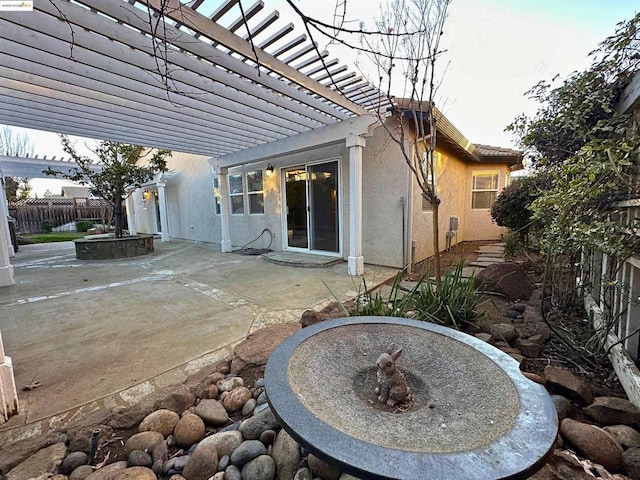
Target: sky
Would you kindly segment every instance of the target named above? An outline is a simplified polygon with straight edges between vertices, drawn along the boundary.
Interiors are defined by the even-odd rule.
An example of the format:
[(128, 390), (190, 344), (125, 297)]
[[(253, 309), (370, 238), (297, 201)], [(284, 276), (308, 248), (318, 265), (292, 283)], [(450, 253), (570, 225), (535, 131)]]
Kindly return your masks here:
[[(462, 134), (474, 143), (516, 148), (515, 138), (504, 129), (521, 113), (533, 114), (536, 110), (536, 103), (525, 97), (524, 93), (541, 80), (551, 80), (556, 74), (565, 79), (572, 71), (585, 69), (589, 64), (588, 55), (600, 42), (613, 33), (618, 22), (630, 19), (640, 10), (639, 2), (630, 0), (452, 0), (442, 42), (445, 51), (439, 62), (446, 69), (435, 101), (439, 108)], [(38, 156), (64, 156), (57, 134), (11, 127), (15, 133), (27, 133)], [(297, 0), (296, 5), (306, 14), (327, 17), (333, 12), (334, 0)], [(348, 0), (348, 18), (369, 22), (368, 16), (376, 13), (372, 0)], [(33, 193), (41, 197), (46, 189), (59, 194), (60, 186), (70, 182), (61, 180), (32, 179)], [(265, 0), (265, 8), (269, 10), (278, 9), (283, 19), (289, 10), (282, 0)], [(76, 145), (85, 154), (83, 139), (78, 139)]]

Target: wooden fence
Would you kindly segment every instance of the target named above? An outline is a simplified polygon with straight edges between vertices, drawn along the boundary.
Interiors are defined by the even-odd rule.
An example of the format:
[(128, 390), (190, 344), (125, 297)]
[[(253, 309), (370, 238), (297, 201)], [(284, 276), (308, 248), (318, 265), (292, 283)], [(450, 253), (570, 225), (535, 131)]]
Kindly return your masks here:
[(43, 222), (49, 222), (52, 227), (53, 231), (72, 231), (76, 229), (75, 221), (80, 220), (89, 220), (98, 224), (109, 225), (113, 224), (113, 211), (110, 205), (103, 204), (96, 206), (62, 205), (15, 205), (9, 204), (9, 215), (16, 220), (16, 231), (23, 234), (38, 233), (43, 231)]

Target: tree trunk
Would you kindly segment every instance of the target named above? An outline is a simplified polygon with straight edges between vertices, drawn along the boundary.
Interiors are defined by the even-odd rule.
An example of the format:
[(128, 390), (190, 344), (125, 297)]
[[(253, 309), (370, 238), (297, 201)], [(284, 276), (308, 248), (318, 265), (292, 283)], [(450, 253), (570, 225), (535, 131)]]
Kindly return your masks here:
[(441, 287), (441, 270), (440, 259), (439, 236), (439, 201), (432, 203), (433, 232), (434, 263), (434, 271), (437, 291), (439, 292)]
[(123, 238), (123, 213), (122, 202), (121, 200), (113, 203), (114, 214), (115, 234), (115, 238)]

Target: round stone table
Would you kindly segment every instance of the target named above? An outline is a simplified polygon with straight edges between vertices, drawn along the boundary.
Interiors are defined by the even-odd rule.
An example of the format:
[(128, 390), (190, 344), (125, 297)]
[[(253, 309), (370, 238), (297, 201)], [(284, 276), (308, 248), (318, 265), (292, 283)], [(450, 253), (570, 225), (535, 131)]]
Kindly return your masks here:
[[(428, 323), (393, 317), (349, 317), (323, 322), (300, 330), (283, 341), (270, 356), (265, 373), (265, 387), (270, 406), (286, 431), (298, 442), (318, 457), (348, 473), (363, 479), (480, 479), (527, 478), (541, 467), (552, 450), (558, 430), (556, 410), (550, 397), (542, 386), (525, 378), (520, 372), (518, 363), (505, 353), (478, 339), (454, 330)], [(396, 408), (377, 402), (376, 393), (376, 359), (391, 343), (404, 350), (397, 362), (411, 389), (414, 399), (410, 405)]]

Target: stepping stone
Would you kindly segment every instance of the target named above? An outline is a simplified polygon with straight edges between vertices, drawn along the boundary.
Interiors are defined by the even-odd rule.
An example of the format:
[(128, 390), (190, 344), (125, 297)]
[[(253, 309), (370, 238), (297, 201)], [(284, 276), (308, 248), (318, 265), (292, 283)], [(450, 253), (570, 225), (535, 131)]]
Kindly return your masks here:
[(477, 267), (487, 267), (495, 264), (498, 262), (488, 261), (477, 261), (470, 263), (470, 266)]
[(472, 277), (473, 276), (474, 277), (481, 271), (481, 267), (471, 266), (466, 266), (468, 267), (463, 267), (461, 274), (462, 278), (468, 279)]
[(489, 245), (485, 246), (480, 246), (477, 251), (479, 253), (489, 253), (487, 252), (496, 253), (504, 253), (504, 246), (502, 245)]

